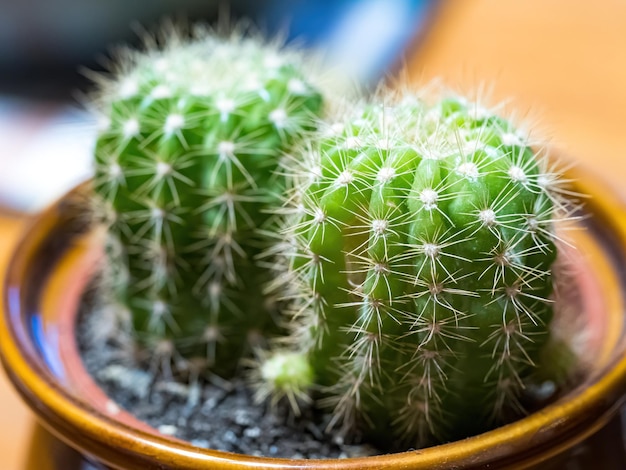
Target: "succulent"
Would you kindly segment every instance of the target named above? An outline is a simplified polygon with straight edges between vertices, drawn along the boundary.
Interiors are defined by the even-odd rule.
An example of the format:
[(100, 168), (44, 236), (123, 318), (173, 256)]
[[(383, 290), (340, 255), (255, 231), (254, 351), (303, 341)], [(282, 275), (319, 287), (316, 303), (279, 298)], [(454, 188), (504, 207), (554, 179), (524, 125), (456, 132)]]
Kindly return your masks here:
[(303, 161), (284, 210), (282, 257), (274, 287), (291, 299), (292, 332), (285, 345), (265, 357), (256, 373), (258, 398), (288, 396), (292, 403), (313, 393), (321, 406), (332, 408), (332, 425), (341, 426), (344, 432), (360, 432), (382, 445), (413, 447), (465, 437), (520, 416), (524, 410), (524, 391), (539, 369), (544, 350), (550, 343), (557, 247), (554, 223), (569, 210), (558, 175), (524, 134), (506, 120), (478, 104), (452, 94), (431, 103), (406, 92), (382, 105), (370, 104), (350, 113), (344, 121), (320, 128), (320, 138), (302, 151)]
[(102, 80), (102, 91), (94, 103), (103, 121), (95, 149), (95, 207), (107, 227), (106, 262), (103, 277), (104, 303), (113, 304), (126, 316), (138, 341), (157, 364), (169, 367), (173, 363), (182, 370), (196, 358), (222, 376), (233, 372), (242, 354), (278, 328), (273, 319), (276, 303), (261, 291), (268, 280), (268, 272), (255, 262), (255, 256), (267, 247), (267, 239), (260, 232), (273, 222), (269, 209), (278, 205), (285, 187), (284, 176), (276, 172), (283, 154), (305, 133), (311, 130), (322, 110), (322, 96), (305, 71), (302, 54), (237, 34), (222, 38), (206, 31), (193, 39), (171, 38), (145, 52), (130, 53), (110, 78)]

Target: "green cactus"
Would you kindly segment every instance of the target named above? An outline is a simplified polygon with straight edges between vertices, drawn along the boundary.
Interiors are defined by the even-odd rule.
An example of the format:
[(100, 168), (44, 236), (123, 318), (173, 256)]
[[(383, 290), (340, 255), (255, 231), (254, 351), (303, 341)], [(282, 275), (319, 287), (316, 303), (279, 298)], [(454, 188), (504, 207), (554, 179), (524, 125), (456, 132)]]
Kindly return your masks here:
[[(259, 397), (302, 396), (314, 385), (322, 390), (319, 404), (333, 409), (332, 424), (363, 433), (385, 447), (401, 441), (408, 448), (469, 436), (523, 414), (523, 391), (538, 368), (543, 348), (548, 344), (553, 313), (553, 265), (557, 252), (554, 223), (567, 208), (556, 173), (545, 167), (544, 159), (511, 123), (477, 104), (452, 95), (432, 105), (406, 94), (388, 106), (368, 105), (342, 122), (321, 130), (322, 138), (303, 153), (306, 158), (288, 204), (282, 250), (286, 258), (274, 287), (290, 296), (293, 332), (284, 351), (278, 350), (261, 365), (256, 378)], [(294, 368), (284, 364), (287, 360), (301, 361)], [(304, 356), (310, 368), (300, 365)]]
[(104, 80), (102, 94), (94, 101), (103, 123), (95, 150), (95, 181), (96, 207), (108, 229), (105, 302), (115, 302), (128, 314), (138, 340), (159, 364), (168, 367), (173, 363), (180, 369), (196, 363), (190, 358), (198, 358), (214, 372), (225, 375), (233, 372), (241, 354), (277, 328), (273, 319), (275, 303), (260, 291), (269, 276), (253, 259), (267, 244), (259, 231), (272, 221), (268, 209), (276, 206), (284, 189), (284, 177), (276, 172), (284, 151), (312, 127), (322, 110), (322, 96), (305, 72), (302, 54), (236, 34), (224, 39), (207, 32), (192, 40), (169, 38), (165, 47), (129, 55), (112, 79)]

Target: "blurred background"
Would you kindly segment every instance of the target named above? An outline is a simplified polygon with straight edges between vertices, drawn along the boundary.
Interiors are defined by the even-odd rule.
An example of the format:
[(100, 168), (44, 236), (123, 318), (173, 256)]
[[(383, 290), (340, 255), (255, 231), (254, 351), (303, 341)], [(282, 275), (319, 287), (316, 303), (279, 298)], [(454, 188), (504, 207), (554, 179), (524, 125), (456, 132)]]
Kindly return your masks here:
[(514, 106), (539, 126), (554, 145), (603, 174), (612, 184), (622, 187), (626, 177), (626, 0), (600, 0), (592, 4), (584, 0), (133, 0), (0, 0), (0, 208), (34, 212), (89, 174), (89, 150), (93, 137), (93, 125), (76, 97), (90, 89), (90, 83), (78, 72), (83, 67), (98, 71), (113, 45), (138, 43), (141, 30), (154, 30), (166, 17), (215, 23), (219, 18), (248, 18), (269, 35), (280, 33), (307, 46), (325, 50), (328, 62), (370, 87), (386, 74), (394, 75), (402, 64), (408, 64), (407, 78), (414, 86), (436, 77), (464, 92), (485, 85), (492, 102), (511, 99)]
[(36, 211), (90, 173), (89, 152), (94, 132), (90, 117), (81, 109), (78, 96), (90, 90), (91, 84), (80, 72), (81, 68), (101, 70), (112, 47), (120, 44), (140, 45), (141, 31), (154, 31), (166, 17), (175, 21), (232, 22), (245, 18), (268, 36), (281, 35), (304, 46), (322, 50), (328, 63), (366, 86), (375, 84), (385, 74), (400, 65), (406, 47), (416, 45), (432, 17), (437, 0), (184, 0), (105, 0), (93, 1), (63, 0), (0, 0), (0, 192), (0, 205), (22, 211)]

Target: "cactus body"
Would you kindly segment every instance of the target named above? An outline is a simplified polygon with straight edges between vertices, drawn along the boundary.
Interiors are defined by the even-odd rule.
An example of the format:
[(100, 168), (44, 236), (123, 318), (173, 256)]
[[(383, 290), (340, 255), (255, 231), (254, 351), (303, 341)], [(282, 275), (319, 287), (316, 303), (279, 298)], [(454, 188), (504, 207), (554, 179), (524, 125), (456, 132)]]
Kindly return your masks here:
[(267, 273), (256, 265), (253, 257), (266, 246), (257, 231), (269, 222), (268, 208), (275, 206), (284, 187), (283, 177), (275, 173), (281, 156), (302, 133), (311, 129), (322, 105), (321, 95), (303, 76), (300, 54), (281, 51), (278, 46), (236, 36), (224, 39), (207, 35), (195, 40), (171, 39), (165, 49), (134, 55), (118, 76), (104, 86), (104, 91), (96, 104), (104, 121), (95, 152), (97, 206), (108, 225), (107, 268), (111, 298), (130, 313), (138, 340), (165, 363), (181, 358), (204, 357), (215, 372), (229, 374), (249, 342), (257, 343), (266, 331), (274, 329), (272, 302), (261, 294), (261, 286), (267, 282)]
[[(285, 229), (286, 280), (293, 298), (293, 348), (309, 359), (317, 384), (324, 388), (322, 404), (333, 407), (335, 422), (353, 430), (355, 426), (384, 445), (396, 439), (410, 448), (467, 436), (520, 415), (523, 408), (521, 398), (525, 385), (537, 367), (541, 352), (548, 339), (552, 315), (553, 275), (551, 268), (556, 256), (553, 222), (562, 205), (554, 174), (545, 170), (525, 137), (507, 121), (462, 98), (448, 97), (431, 106), (409, 95), (391, 106), (372, 106), (325, 130), (319, 142), (308, 153), (299, 184), (295, 186)], [(286, 379), (282, 377), (260, 387), (267, 393), (281, 394)]]

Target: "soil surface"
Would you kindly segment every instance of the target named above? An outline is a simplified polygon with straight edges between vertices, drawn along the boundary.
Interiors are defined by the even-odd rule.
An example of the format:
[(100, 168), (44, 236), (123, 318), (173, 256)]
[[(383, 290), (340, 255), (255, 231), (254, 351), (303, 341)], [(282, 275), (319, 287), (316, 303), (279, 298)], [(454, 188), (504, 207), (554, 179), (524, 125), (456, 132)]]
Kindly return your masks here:
[(86, 369), (117, 405), (127, 410), (165, 435), (173, 436), (191, 442), (194, 446), (244, 454), (274, 457), (322, 459), (327, 458), (344, 458), (379, 454), (378, 450), (366, 444), (348, 444), (339, 437), (325, 432), (328, 417), (311, 409), (304, 409), (301, 417), (296, 420), (287, 409), (270, 410), (255, 404), (243, 378), (226, 381), (216, 378), (208, 381), (185, 383), (154, 373), (127, 359), (128, 354), (115, 338), (90, 334), (107, 328), (100, 324), (107, 319), (100, 315), (88, 315), (93, 309), (84, 306), (80, 315), (77, 331), (79, 347)]

